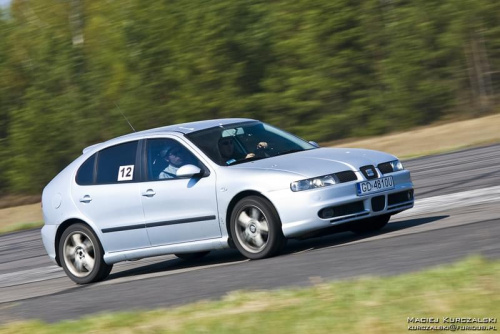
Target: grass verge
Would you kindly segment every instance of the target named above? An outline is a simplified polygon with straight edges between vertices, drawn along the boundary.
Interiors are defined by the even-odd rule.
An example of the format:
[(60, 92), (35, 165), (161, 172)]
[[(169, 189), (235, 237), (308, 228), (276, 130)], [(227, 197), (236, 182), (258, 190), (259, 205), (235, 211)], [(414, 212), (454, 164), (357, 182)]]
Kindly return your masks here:
[(378, 150), (390, 153), (405, 159), (448, 152), (466, 148), (478, 147), (490, 144), (500, 143), (500, 132), (498, 131), (500, 122), (500, 114), (496, 114), (490, 116), (474, 119), (444, 124), (427, 126), (402, 133), (398, 133), (360, 140), (356, 139), (350, 139), (329, 143), (325, 146), (363, 148)]
[(0, 209), (0, 235), (11, 232), (34, 228), (42, 226), (43, 222), (42, 210), (39, 202), (34, 204), (25, 205)]
[[(363, 278), (352, 281), (324, 283), (318, 278), (310, 278), (316, 284), (311, 288), (270, 291), (253, 291), (233, 292), (218, 301), (205, 301), (176, 308), (130, 313), (103, 314), (96, 316), (90, 316), (80, 320), (48, 324), (39, 321), (11, 323), (0, 328), (0, 333), (11, 334), (35, 333), (241, 333), (401, 333), (409, 331), (408, 326), (429, 324), (408, 323), (408, 318), (437, 318), (443, 326), (443, 317), (499, 318), (500, 314), (500, 261), (489, 261), (476, 256), (455, 264), (421, 272), (382, 278)], [(500, 331), (500, 324), (485, 324), (495, 326)]]
[(19, 223), (15, 223), (0, 227), (0, 235), (13, 232), (32, 229), (37, 228), (39, 228), (43, 226), (43, 221), (38, 221), (40, 222)]

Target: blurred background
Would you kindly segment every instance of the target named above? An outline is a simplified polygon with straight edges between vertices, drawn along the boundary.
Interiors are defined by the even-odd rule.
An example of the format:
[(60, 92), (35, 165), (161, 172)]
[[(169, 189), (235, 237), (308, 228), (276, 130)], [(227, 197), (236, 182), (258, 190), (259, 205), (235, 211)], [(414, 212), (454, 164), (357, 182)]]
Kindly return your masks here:
[(496, 104), (500, 98), (500, 1), (496, 0), (307, 0), (252, 1), (248, 0), (0, 0), (0, 197), (10, 194), (39, 194), (46, 183), (88, 146), (132, 131), (121, 115), (122, 111), (137, 130), (196, 120), (229, 117), (247, 117), (259, 119), (290, 131), (308, 140), (323, 142), (345, 138), (371, 136), (437, 122), (472, 118), (500, 111)]

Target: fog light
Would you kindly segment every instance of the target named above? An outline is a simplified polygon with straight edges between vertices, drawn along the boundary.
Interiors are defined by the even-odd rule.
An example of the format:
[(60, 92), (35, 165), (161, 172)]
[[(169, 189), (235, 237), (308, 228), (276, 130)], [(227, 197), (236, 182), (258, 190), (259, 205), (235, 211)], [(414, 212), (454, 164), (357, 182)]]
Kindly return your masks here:
[(326, 219), (329, 218), (333, 217), (334, 215), (334, 210), (331, 208), (325, 208), (327, 209), (323, 209), (321, 213), (321, 217)]
[(408, 200), (412, 200), (413, 198), (413, 192), (411, 189), (409, 192), (408, 190), (407, 197), (408, 195)]

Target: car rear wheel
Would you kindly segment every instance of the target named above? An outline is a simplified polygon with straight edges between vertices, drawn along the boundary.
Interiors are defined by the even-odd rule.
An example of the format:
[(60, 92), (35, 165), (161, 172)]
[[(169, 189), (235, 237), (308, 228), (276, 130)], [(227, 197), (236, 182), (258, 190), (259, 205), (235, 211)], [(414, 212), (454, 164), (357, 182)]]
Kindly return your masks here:
[(355, 221), (350, 229), (353, 233), (359, 234), (363, 234), (376, 231), (381, 229), (386, 226), (390, 219), (391, 215), (383, 215), (369, 218), (356, 222)]
[(101, 245), (94, 233), (90, 228), (83, 224), (74, 224), (67, 228), (62, 235), (58, 247), (58, 251), (62, 266), (69, 278), (78, 284), (85, 284), (102, 280), (108, 276), (113, 266), (105, 263), (103, 257), (104, 253)]
[(276, 254), (282, 249), (286, 242), (281, 229), (281, 223), (278, 215), (275, 209), (269, 201), (257, 196), (250, 196), (239, 201), (234, 208), (231, 215), (230, 227), (233, 241), (236, 247), (242, 255), (250, 259), (260, 259), (272, 256)]
[(211, 252), (209, 251), (202, 251), (204, 252), (185, 253), (174, 254), (175, 256), (184, 260), (194, 260), (199, 259), (205, 256)]

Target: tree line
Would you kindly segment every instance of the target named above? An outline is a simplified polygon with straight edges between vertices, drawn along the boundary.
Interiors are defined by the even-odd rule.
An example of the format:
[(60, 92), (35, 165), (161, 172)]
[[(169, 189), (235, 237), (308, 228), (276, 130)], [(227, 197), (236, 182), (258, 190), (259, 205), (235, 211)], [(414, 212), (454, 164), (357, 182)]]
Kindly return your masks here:
[(500, 88), (500, 2), (496, 0), (265, 0), (159, 0), (155, 1), (133, 0), (12, 0), (9, 7), (0, 10), (0, 193), (39, 193), (44, 185), (87, 146), (131, 131), (121, 114), (125, 115), (137, 130), (190, 121), (226, 117), (251, 117), (284, 128), (309, 140), (325, 141), (354, 136), (367, 136), (402, 130), (444, 119), (471, 117), (496, 111)]

